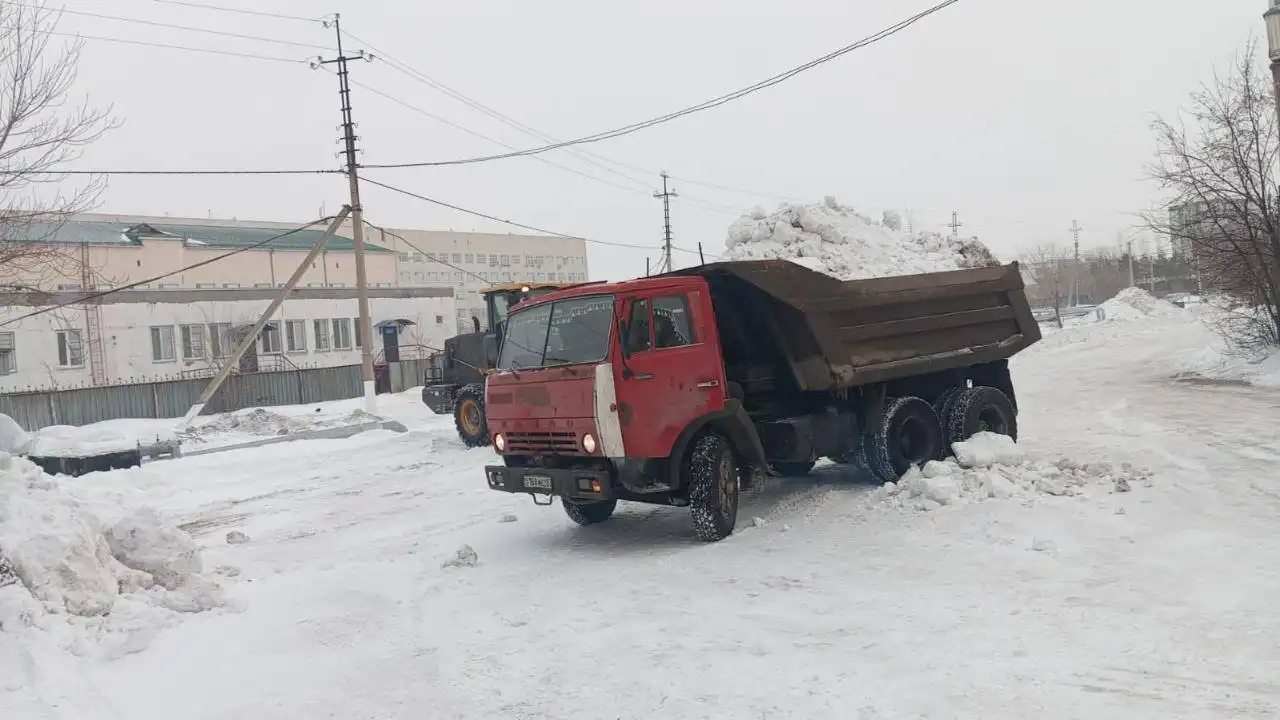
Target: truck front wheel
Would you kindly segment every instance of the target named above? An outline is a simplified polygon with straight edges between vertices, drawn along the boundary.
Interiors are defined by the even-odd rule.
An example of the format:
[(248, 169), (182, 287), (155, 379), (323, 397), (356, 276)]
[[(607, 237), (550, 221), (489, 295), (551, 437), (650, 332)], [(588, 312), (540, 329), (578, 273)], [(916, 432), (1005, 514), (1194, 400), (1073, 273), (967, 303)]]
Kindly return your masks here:
[(888, 400), (879, 428), (872, 434), (864, 438), (863, 454), (868, 470), (878, 483), (897, 481), (909, 468), (942, 457), (944, 453), (943, 430), (937, 414), (929, 403), (918, 397), (905, 397)]
[(490, 440), (485, 413), (485, 390), (482, 384), (474, 383), (464, 387), (458, 392), (454, 405), (454, 413), (455, 423), (459, 436), (468, 447), (481, 447), (489, 444)]
[(684, 473), (689, 495), (695, 533), (699, 539), (709, 542), (719, 541), (729, 536), (734, 530), (739, 503), (740, 471), (732, 448), (724, 438), (715, 434), (707, 434), (700, 437), (693, 445), (685, 461)]
[(589, 526), (602, 523), (609, 519), (616, 509), (617, 500), (609, 500), (577, 504), (562, 498), (562, 504), (567, 515), (572, 521), (581, 526)]

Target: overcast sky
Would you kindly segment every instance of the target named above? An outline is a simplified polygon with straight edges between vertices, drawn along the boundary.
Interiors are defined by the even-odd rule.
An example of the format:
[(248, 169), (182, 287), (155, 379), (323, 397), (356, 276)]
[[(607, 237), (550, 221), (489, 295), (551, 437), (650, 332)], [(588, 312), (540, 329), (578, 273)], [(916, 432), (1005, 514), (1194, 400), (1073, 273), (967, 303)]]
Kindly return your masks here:
[[(637, 183), (558, 150), (542, 158), (635, 190), (628, 191), (524, 157), (464, 167), (368, 171), (369, 176), (429, 196), (558, 232), (625, 243), (661, 244), (662, 203), (648, 195), (659, 186), (658, 173), (758, 192), (749, 196), (679, 181), (672, 212), (677, 245), (718, 252), (737, 211), (776, 204), (781, 196), (817, 201), (827, 194), (878, 217), (883, 209), (912, 210), (920, 227), (942, 230), (956, 209), (966, 234), (977, 234), (1008, 260), (1027, 244), (1068, 240), (1072, 220), (1082, 223), (1084, 244), (1111, 244), (1159, 194), (1141, 176), (1153, 153), (1150, 119), (1184, 105), (1188, 94), (1252, 38), (1263, 38), (1264, 0), (966, 0), (883, 42), (736, 102), (588, 149), (627, 166)], [(629, 124), (738, 88), (838, 48), (930, 6), (936, 0), (648, 0), (644, 3), (567, 0), (406, 3), (401, 0), (207, 0), (212, 4), (311, 16), (340, 10), (344, 28), (415, 69), (540, 131), (565, 139)], [(113, 104), (124, 125), (85, 153), (83, 168), (335, 168), (339, 116), (335, 77), (301, 65), (87, 41), (78, 86), (96, 102)], [(116, 176), (101, 211), (305, 222), (342, 205), (347, 188), (340, 177), (142, 178)], [(356, 87), (355, 110), (365, 163), (430, 161), (493, 153), (503, 149)], [(323, 45), (332, 43), (332, 33), (319, 25), (179, 7), (148, 0), (64, 0), (67, 8)], [(542, 144), (379, 62), (352, 66), (356, 81), (518, 148)], [(66, 15), (62, 31), (304, 59), (312, 50)], [(366, 186), (364, 203), (369, 221), (387, 226), (508, 231), (502, 226)], [(643, 273), (645, 251), (591, 246), (592, 276), (618, 278)]]

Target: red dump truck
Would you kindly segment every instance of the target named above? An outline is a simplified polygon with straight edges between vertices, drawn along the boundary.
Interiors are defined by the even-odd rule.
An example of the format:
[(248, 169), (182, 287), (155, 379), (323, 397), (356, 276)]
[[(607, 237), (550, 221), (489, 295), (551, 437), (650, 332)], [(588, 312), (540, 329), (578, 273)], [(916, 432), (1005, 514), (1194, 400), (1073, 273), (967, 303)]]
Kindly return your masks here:
[(1017, 437), (1017, 404), (1007, 359), (1040, 338), (1017, 264), (880, 279), (841, 281), (783, 260), (714, 263), (651, 278), (573, 286), (524, 303), (510, 314), (496, 368), (487, 378), (485, 399), (492, 444), (503, 464), (485, 467), (490, 489), (530, 495), (548, 505), (558, 496), (570, 519), (585, 526), (608, 520), (620, 500), (691, 507), (696, 535), (707, 542), (726, 538), (735, 527), (740, 491), (771, 471), (785, 475), (805, 475), (819, 458), (862, 464), (876, 481), (895, 480), (910, 467), (943, 456), (954, 442), (984, 430)]

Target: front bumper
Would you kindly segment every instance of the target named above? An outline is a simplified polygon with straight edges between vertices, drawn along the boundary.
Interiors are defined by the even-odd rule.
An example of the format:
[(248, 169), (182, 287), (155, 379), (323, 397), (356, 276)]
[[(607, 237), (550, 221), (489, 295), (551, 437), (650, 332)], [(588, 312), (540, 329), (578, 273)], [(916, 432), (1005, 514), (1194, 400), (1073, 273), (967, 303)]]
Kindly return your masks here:
[(610, 472), (602, 469), (564, 469), (526, 468), (499, 466), (486, 466), (485, 471), (488, 484), (492, 490), (514, 493), (541, 494), (566, 498), (573, 500), (592, 501), (615, 499)]

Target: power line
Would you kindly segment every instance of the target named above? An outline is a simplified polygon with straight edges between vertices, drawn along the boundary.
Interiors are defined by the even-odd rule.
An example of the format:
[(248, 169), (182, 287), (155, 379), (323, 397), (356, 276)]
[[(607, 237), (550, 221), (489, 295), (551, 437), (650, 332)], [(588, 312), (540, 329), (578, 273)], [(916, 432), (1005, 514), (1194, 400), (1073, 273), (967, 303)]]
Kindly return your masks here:
[(870, 36), (801, 65), (751, 85), (683, 109), (621, 127), (572, 140), (555, 143), (516, 152), (444, 161), (367, 165), (361, 166), (365, 168), (393, 168), (432, 167), (471, 164), (536, 154), (576, 145), (595, 143), (629, 134), (692, 114), (720, 106), (745, 96), (776, 85), (808, 70), (888, 38), (961, 0), (943, 0), (939, 4), (888, 27)]
[[(552, 236), (581, 241), (588, 243), (616, 247), (645, 250), (653, 250), (653, 246), (642, 245), (599, 240), (557, 232), (538, 227), (509, 220), (449, 203), (422, 195), (371, 179), (361, 175), (360, 180), (406, 196), (460, 212), (496, 222)], [(673, 249), (697, 255), (697, 251), (673, 246)]]
[(130, 175), (157, 176), (222, 176), (311, 175), (343, 174), (343, 170), (335, 169), (249, 169), (245, 170), (229, 169), (167, 170), (153, 170), (149, 169), (137, 170), (53, 170), (27, 173), (27, 174), (52, 175)]
[[(344, 35), (366, 46), (389, 67), (406, 76), (443, 93), (484, 114), (526, 134), (546, 142), (557, 143), (558, 139), (480, 102), (415, 68), (350, 32), (343, 30)], [(647, 186), (648, 182), (608, 165), (626, 168), (644, 175), (651, 175), (650, 171), (596, 154), (581, 148), (574, 148), (567, 151), (587, 163), (635, 183)], [(364, 86), (367, 89), (445, 124), (512, 150), (517, 150), (514, 146), (490, 138), (458, 124), (412, 106), (398, 99)], [(696, 207), (733, 214), (741, 213), (740, 209), (686, 195), (685, 200)], [(575, 170), (561, 167), (571, 172), (630, 191), (648, 194), (648, 190), (634, 190)], [(744, 191), (748, 194), (768, 197), (777, 197), (769, 194)], [(692, 182), (696, 184), (711, 187), (727, 188), (710, 183)]]
[(261, 55), (250, 53), (175, 45), (101, 36), (46, 30), (38, 31), (44, 34), (88, 40), (185, 51), (285, 63), (294, 63), (307, 64), (310, 60)]
[(804, 200), (792, 197), (770, 193), (763, 193), (735, 187), (703, 181), (693, 180), (685, 177), (669, 176), (673, 180), (677, 180), (684, 183), (702, 186), (745, 195), (775, 199), (791, 202), (805, 202)]
[[(328, 46), (303, 43), (260, 36), (243, 34), (135, 18), (62, 8), (50, 12), (145, 25), (155, 27), (201, 33), (240, 39), (312, 49), (331, 50)], [(39, 10), (42, 7), (18, 3), (4, 3), (16, 6)]]
[(258, 242), (166, 273), (118, 287), (78, 297), (73, 300), (48, 307), (11, 319), (0, 321), (0, 327), (4, 327), (32, 317), (62, 309), (72, 305), (82, 305), (90, 301), (159, 281), (178, 274), (203, 267), (251, 250), (259, 249), (273, 242), (295, 234), (325, 222), (332, 221), (336, 216), (321, 218)]
[(269, 18), (320, 23), (322, 19), (260, 11), (226, 7), (180, 0), (152, 0), (156, 3), (222, 12)]

